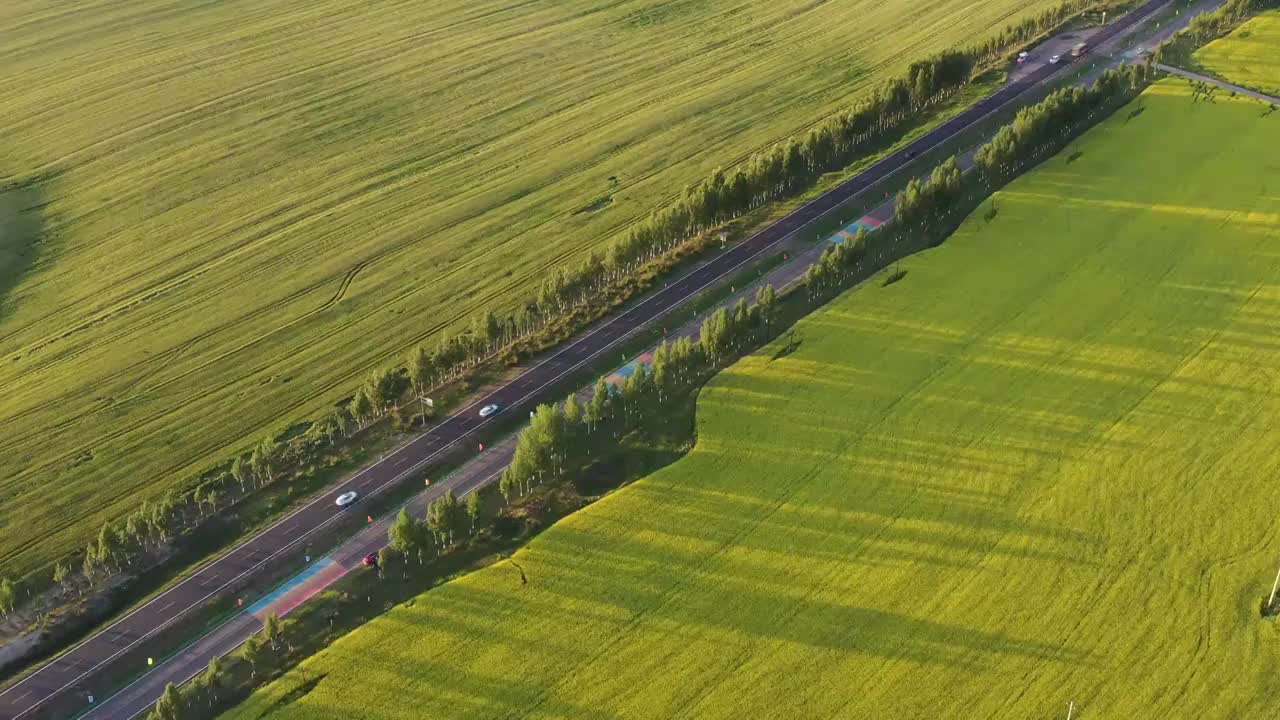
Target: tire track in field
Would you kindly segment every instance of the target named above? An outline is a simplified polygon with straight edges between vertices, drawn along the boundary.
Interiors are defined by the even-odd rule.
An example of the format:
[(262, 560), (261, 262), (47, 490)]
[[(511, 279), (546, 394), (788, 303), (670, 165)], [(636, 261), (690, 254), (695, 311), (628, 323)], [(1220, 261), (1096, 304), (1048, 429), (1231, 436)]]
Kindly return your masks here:
[[(316, 210), (298, 211), (296, 220), (286, 221), (290, 224), (282, 223), (268, 229), (267, 232), (272, 233), (285, 232), (289, 229), (291, 223), (307, 220), (316, 213), (329, 210), (331, 208), (326, 208), (323, 210)], [(603, 157), (587, 163), (581, 163), (567, 172), (549, 179), (534, 190), (540, 190), (563, 179), (566, 175), (580, 173), (584, 167), (589, 167), (603, 161)], [(183, 282), (191, 280), (209, 270), (209, 267), (191, 266), (187, 275), (176, 275), (173, 282)], [(573, 140), (579, 139), (581, 135), (594, 131), (611, 120), (606, 119), (584, 130), (575, 137), (568, 138), (555, 144), (557, 146)], [(447, 231), (455, 225), (470, 221), (485, 213), (476, 213), (444, 227), (440, 231)], [(397, 250), (402, 247), (415, 243), (418, 240), (412, 240), (398, 246), (394, 246), (389, 248), (384, 252), (371, 259), (373, 260), (380, 259), (381, 256)], [(96, 342), (100, 345), (110, 344), (119, 338), (116, 336), (105, 336)], [(135, 326), (131, 328), (126, 328), (123, 332), (135, 331), (145, 326)], [(122, 309), (117, 308), (111, 311), (113, 314), (126, 311), (130, 308), (127, 307)], [(532, 156), (527, 156), (517, 159), (516, 164), (527, 159)], [(147, 301), (154, 299), (154, 295), (142, 298), (142, 300)], [(501, 246), (490, 249), (490, 253), (501, 250)], [(577, 252), (581, 250), (580, 248), (573, 248), (568, 252)], [(27, 351), (30, 353), (41, 349), (37, 347)], [(64, 339), (68, 333), (65, 333), (56, 340)], [(292, 208), (288, 208), (284, 210), (278, 210), (277, 214), (281, 213)], [(400, 174), (406, 175), (414, 171), (412, 170)], [(238, 232), (238, 230), (231, 230), (227, 234)], [(653, 101), (657, 102), (665, 98)], [(91, 344), (88, 348), (93, 348)], [(564, 257), (563, 253), (560, 257)], [(138, 274), (145, 274), (144, 272)]]
[[(344, 87), (328, 93), (317, 98), (314, 98), (300, 103), (300, 109), (316, 103), (331, 100), (336, 97), (340, 97), (354, 89), (350, 87)], [(365, 85), (388, 79), (396, 75), (417, 70), (425, 66), (430, 63), (424, 63), (422, 64), (408, 67), (387, 75), (381, 78), (375, 78), (360, 85)], [(127, 281), (146, 277), (154, 271), (150, 269), (144, 269), (122, 279), (122, 281)], [(180, 126), (156, 134), (155, 138), (163, 134), (177, 132), (183, 128)], [(57, 311), (39, 319), (31, 324), (47, 322)], [(59, 311), (66, 309), (70, 309), (83, 300), (76, 300), (68, 303), (64, 308), (60, 308)], [(215, 116), (201, 116), (200, 118), (196, 118), (195, 121), (205, 121)], [(271, 213), (266, 216), (268, 220), (275, 214), (287, 209), (278, 209), (275, 213)], [(198, 266), (189, 266), (187, 269), (178, 271), (179, 272), (189, 272)], [(4, 340), (22, 330), (27, 329), (24, 327), (4, 338), (0, 338), (0, 340)], [(136, 292), (141, 293), (148, 292), (149, 288), (143, 288)], [(462, 148), (463, 152), (467, 152), (472, 148)], [(227, 109), (232, 110), (239, 108), (238, 106)], [(282, 115), (287, 113), (281, 112), (276, 115)], [(193, 108), (192, 111), (200, 108)], [(123, 300), (117, 302), (125, 302)]]
[[(313, 199), (321, 204), (320, 209), (309, 209), (306, 204), (280, 208), (267, 215), (266, 220), (292, 210), (297, 210), (295, 219), (277, 227), (273, 232), (284, 232), (291, 224), (304, 220), (317, 213), (332, 210), (334, 202), (352, 202), (365, 193), (354, 193), (348, 192), (346, 196), (330, 200), (327, 206), (321, 196)], [(584, 129), (575, 135), (561, 140), (550, 147), (554, 148), (571, 141), (578, 140), (584, 135), (599, 130), (602, 126), (626, 116), (627, 112), (618, 112), (612, 117), (602, 119)], [(383, 169), (371, 173), (367, 173), (355, 180), (365, 182), (365, 191), (370, 192), (381, 189), (379, 181), (384, 182), (389, 169)], [(344, 87), (300, 103), (299, 109), (338, 98), (350, 92), (354, 88)], [(398, 173), (393, 174), (393, 181), (401, 180), (417, 172), (420, 166), (429, 164), (436, 159), (433, 154), (422, 159), (420, 163), (407, 169), (402, 164)], [(362, 85), (368, 85), (385, 81), (407, 72), (413, 72), (430, 63), (424, 63), (400, 69), (382, 76), (365, 81)], [(181, 279), (188, 276), (199, 277), (199, 266), (193, 265), (170, 274), (170, 279)], [(434, 155), (441, 155), (451, 151), (468, 155), (478, 152), (484, 144), (476, 144), (458, 149), (445, 149)], [(532, 151), (500, 166), (499, 170), (512, 165), (517, 165), (541, 154), (546, 151)], [(125, 279), (130, 280), (148, 275), (154, 271), (142, 270)], [(240, 228), (245, 229), (263, 221), (259, 219), (254, 221), (246, 221)], [(562, 176), (557, 176), (537, 187), (537, 191), (543, 189), (551, 182), (559, 180)], [(224, 237), (240, 231), (233, 230), (224, 233)], [(457, 164), (463, 164), (467, 158), (460, 158)], [(52, 319), (47, 316), (39, 320), (46, 322)], [(506, 138), (498, 137), (491, 142), (501, 141)], [(291, 111), (277, 113), (277, 116), (287, 114)], [(176, 128), (167, 132), (175, 132), (181, 128)], [(145, 292), (149, 289), (145, 288), (137, 292)], [(143, 297), (145, 301), (155, 297)], [(54, 339), (65, 339), (65, 335)], [(654, 102), (666, 99), (665, 96)], [(31, 351), (41, 349), (37, 347)]]
[[(350, 87), (345, 87), (313, 99), (301, 103), (302, 108), (308, 105), (313, 105), (317, 102), (320, 102), (331, 99), (335, 97), (339, 97), (349, 92), (354, 88)], [(415, 70), (421, 67), (420, 65), (418, 66), (411, 66), (406, 69), (402, 69), (396, 72), (387, 75), (386, 78), (389, 78), (407, 71)], [(133, 279), (136, 277), (145, 277), (148, 273), (146, 270), (137, 272), (133, 277), (129, 277), (125, 279)], [(360, 86), (371, 84), (385, 78), (375, 78), (360, 84)], [(164, 132), (175, 132), (181, 129), (180, 125), (179, 127), (168, 130), (157, 134), (164, 134)], [(208, 119), (213, 116), (202, 116), (201, 118), (197, 118), (196, 121), (203, 121)], [(525, 31), (526, 33), (538, 30), (538, 28), (533, 28), (535, 29)], [(42, 318), (42, 320), (48, 320), (47, 315), (46, 318)], [(277, 113), (277, 115), (284, 114), (286, 113)], [(24, 327), (19, 330), (25, 329)], [(394, 55), (390, 57), (395, 57)]]

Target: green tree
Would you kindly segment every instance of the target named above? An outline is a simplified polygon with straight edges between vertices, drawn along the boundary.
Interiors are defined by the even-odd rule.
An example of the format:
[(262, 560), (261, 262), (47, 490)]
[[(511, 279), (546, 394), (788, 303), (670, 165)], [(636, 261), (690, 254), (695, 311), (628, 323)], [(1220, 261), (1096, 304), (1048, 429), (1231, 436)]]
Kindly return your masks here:
[(68, 578), (70, 571), (69, 567), (65, 561), (60, 561), (55, 564), (53, 572), (53, 582), (61, 588), (65, 589), (65, 584)]
[(410, 380), (415, 396), (421, 404), (424, 426), (426, 419), (426, 394), (431, 382), (432, 375), (435, 371), (433, 358), (430, 352), (422, 345), (417, 345), (411, 353), (408, 360), (408, 371)]
[(169, 525), (172, 507), (170, 497), (167, 495), (151, 506), (147, 521), (151, 534), (158, 545), (168, 542), (170, 531)]
[(197, 514), (198, 517), (203, 515), (203, 507), (205, 499), (205, 489), (203, 485), (195, 487), (192, 493), (192, 501), (196, 508)]
[(502, 331), (501, 325), (491, 310), (476, 316), (473, 326), (473, 335), (483, 344), (486, 351), (491, 352), (501, 339)]
[(431, 503), (428, 507), (427, 522), (428, 527), (441, 545), (452, 546), (453, 542), (453, 535), (460, 525), (461, 511), (458, 501), (452, 490), (448, 490), (444, 496)]
[(98, 535), (96, 557), (98, 562), (103, 566), (118, 565), (117, 552), (117, 544), (115, 540), (115, 535), (109, 523), (102, 526)]
[(255, 678), (258, 664), (261, 660), (263, 651), (266, 645), (266, 641), (261, 634), (255, 633), (248, 638), (242, 647), (241, 653), (244, 660), (250, 664), (251, 668), (251, 678)]
[(366, 393), (374, 405), (376, 410), (380, 415), (396, 404), (399, 396), (399, 379), (397, 375), (388, 369), (380, 369), (371, 373), (366, 383)]
[(395, 555), (395, 551), (389, 546), (383, 546), (379, 551), (377, 557), (379, 578), (384, 579), (390, 563)]
[(466, 515), (469, 521), (471, 534), (475, 533), (477, 522), (481, 514), (482, 507), (481, 503), (479, 490), (474, 490), (467, 496), (466, 507)]
[(125, 522), (122, 538), (122, 544), (129, 545), (141, 549), (144, 544), (144, 529), (145, 521), (142, 515), (138, 513), (133, 513), (128, 516)]
[(645, 371), (644, 364), (639, 364), (634, 371), (623, 384), (621, 395), (623, 406), (624, 425), (629, 425), (639, 418), (640, 402), (643, 390)]
[(272, 612), (267, 615), (263, 622), (263, 628), (262, 632), (274, 652), (277, 648), (277, 644), (281, 637), (283, 632), (283, 624), (280, 618), (276, 613)]
[[(333, 412), (331, 416), (332, 420), (332, 426), (336, 432), (345, 437), (348, 434), (349, 426), (347, 415), (343, 410), (339, 409)], [(330, 440), (332, 445), (332, 436)]]
[(97, 545), (91, 542), (86, 545), (85, 554), (82, 566), (82, 570), (89, 584), (93, 585), (98, 564), (97, 559)]
[(16, 608), (17, 596), (15, 585), (11, 579), (7, 577), (0, 581), (0, 616), (6, 616), (13, 612)]
[(735, 347), (740, 347), (745, 340), (750, 326), (750, 313), (745, 298), (739, 298), (738, 302), (735, 304), (732, 316), (732, 322), (733, 336), (730, 340)]
[(389, 546), (396, 552), (407, 558), (412, 552), (416, 551), (419, 538), (419, 533), (415, 522), (410, 516), (406, 509), (402, 508), (395, 521), (388, 530), (388, 538)]
[(713, 366), (718, 363), (729, 338), (730, 324), (730, 317), (727, 308), (722, 307), (704, 319), (700, 332), (699, 340), (703, 351)]
[(157, 720), (180, 720), (184, 709), (184, 700), (178, 688), (171, 682), (166, 685), (160, 698), (155, 704), (152, 715)]
[(609, 388), (605, 379), (602, 377), (597, 380), (591, 400), (588, 404), (584, 415), (589, 432), (593, 432), (598, 425), (603, 421), (609, 400)]
[(210, 708), (217, 700), (218, 692), (221, 687), (225, 670), (224, 662), (222, 658), (218, 656), (214, 656), (203, 673), (200, 682), (207, 692)]
[(240, 487), (242, 493), (246, 492), (246, 486), (247, 472), (244, 466), (243, 456), (237, 455), (232, 464), (230, 470), (232, 477), (236, 480)]
[(255, 473), (261, 482), (268, 484), (273, 482), (279, 453), (279, 446), (273, 438), (269, 437), (263, 440), (255, 450), (250, 461)]
[(509, 503), (512, 496), (518, 494), (518, 484), (511, 465), (502, 472), (499, 482), (499, 491), (503, 498), (505, 503)]
[(563, 415), (567, 434), (570, 438), (574, 437), (578, 434), (578, 430), (583, 421), (583, 408), (577, 397), (577, 393), (570, 393), (565, 400), (563, 407)]
[(353, 418), (356, 420), (358, 427), (362, 428), (366, 426), (372, 415), (374, 406), (366, 388), (362, 386), (356, 392), (349, 405), (349, 411)]
[(564, 417), (560, 406), (548, 404), (538, 405), (529, 427), (524, 432), (532, 434), (537, 460), (539, 478), (545, 471), (558, 475), (563, 472), (564, 450)]
[(444, 525), (445, 521), (441, 502), (442, 498), (438, 498), (428, 503), (425, 519), (425, 524), (437, 545), (442, 545), (444, 536)]
[(658, 398), (660, 402), (664, 401), (670, 378), (671, 346), (664, 340), (657, 347), (653, 355), (651, 379), (658, 393)]
[(755, 298), (756, 305), (760, 308), (762, 319), (767, 326), (774, 317), (776, 308), (775, 305), (776, 301), (774, 288), (772, 284), (766, 284), (758, 289)]

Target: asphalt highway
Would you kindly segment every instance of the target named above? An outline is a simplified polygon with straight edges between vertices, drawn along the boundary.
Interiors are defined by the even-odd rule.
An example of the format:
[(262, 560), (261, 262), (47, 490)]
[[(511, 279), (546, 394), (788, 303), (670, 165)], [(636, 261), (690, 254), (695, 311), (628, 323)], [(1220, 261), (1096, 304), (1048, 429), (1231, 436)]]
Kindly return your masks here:
[[(256, 574), (304, 545), (307, 537), (342, 515), (333, 498), (346, 491), (356, 491), (364, 499), (420, 471), (424, 471), (445, 452), (470, 439), (497, 418), (527, 411), (563, 392), (562, 381), (615, 348), (633, 334), (777, 247), (783, 242), (904, 167), (918, 155), (926, 153), (1011, 103), (1071, 64), (1065, 63), (1038, 68), (1014, 81), (855, 176), (612, 317), (607, 318), (511, 380), (367, 468), (306, 504), (78, 645), (0, 693), (0, 719), (27, 718), (50, 699), (62, 693), (87, 694), (97, 672), (142, 641), (153, 636), (219, 592)], [(1092, 36), (1094, 47), (1120, 34), (1170, 1), (1150, 0)], [(501, 412), (485, 420), (478, 416), (479, 408), (491, 403), (500, 405)], [(477, 484), (476, 475), (468, 474), (465, 481)], [(442, 492), (450, 486), (445, 481), (434, 492)], [(460, 494), (469, 487), (452, 488)]]

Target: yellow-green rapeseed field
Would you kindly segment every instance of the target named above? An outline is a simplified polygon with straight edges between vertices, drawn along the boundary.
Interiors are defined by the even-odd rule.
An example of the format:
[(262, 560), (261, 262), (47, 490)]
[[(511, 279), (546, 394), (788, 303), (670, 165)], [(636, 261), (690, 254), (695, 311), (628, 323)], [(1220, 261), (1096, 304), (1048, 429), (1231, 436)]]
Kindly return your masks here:
[(1227, 37), (1214, 41), (1198, 51), (1195, 57), (1202, 66), (1231, 82), (1275, 96), (1280, 97), (1280, 10), (1263, 13), (1249, 20)]
[(0, 574), (21, 574), (79, 546), (102, 525), (176, 482), (337, 401), (374, 367), (389, 365), (413, 346), (484, 307), (514, 302), (525, 285), (604, 242), (692, 182), (839, 110), (919, 57), (980, 38), (1057, 0), (846, 0), (566, 0), (554, 3), (501, 0), (225, 0), (175, 3), (170, 0), (8, 0), (0, 4), (0, 115), (0, 182), (39, 180), (0, 222), (0, 405)]
[(1280, 518), (1273, 480), (1280, 464), (1280, 225), (1280, 119), (1239, 98), (1195, 104), (1182, 80), (1161, 82), (1066, 150), (997, 194), (993, 219), (984, 205), (944, 245), (903, 262), (904, 278), (891, 286), (868, 282), (797, 324), (798, 351), (774, 361), (770, 347), (721, 373), (698, 398), (697, 445), (684, 459), (556, 524), (517, 555), (529, 585), (506, 563), (458, 579), (368, 624), (252, 697), (229, 718), (258, 718), (306, 678), (319, 684), (271, 711), (270, 718), (994, 718), (1062, 718), (1073, 701), (1081, 718), (1261, 718), (1273, 713), (1280, 693), (1280, 627), (1258, 615), (1280, 556)]

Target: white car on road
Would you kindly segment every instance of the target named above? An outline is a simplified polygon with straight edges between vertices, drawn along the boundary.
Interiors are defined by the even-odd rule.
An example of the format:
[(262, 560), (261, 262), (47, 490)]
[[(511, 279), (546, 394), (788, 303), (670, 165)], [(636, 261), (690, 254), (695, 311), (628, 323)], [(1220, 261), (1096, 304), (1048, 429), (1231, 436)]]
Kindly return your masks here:
[(335, 504), (339, 507), (344, 508), (355, 502), (358, 497), (358, 493), (354, 491), (350, 491), (339, 495), (336, 499)]
[(494, 414), (499, 410), (499, 406), (496, 404), (489, 404), (480, 409), (479, 413), (479, 417), (486, 418)]
[(1061, 59), (1061, 55), (1052, 55), (1049, 60), (1050, 64), (1058, 64)]

